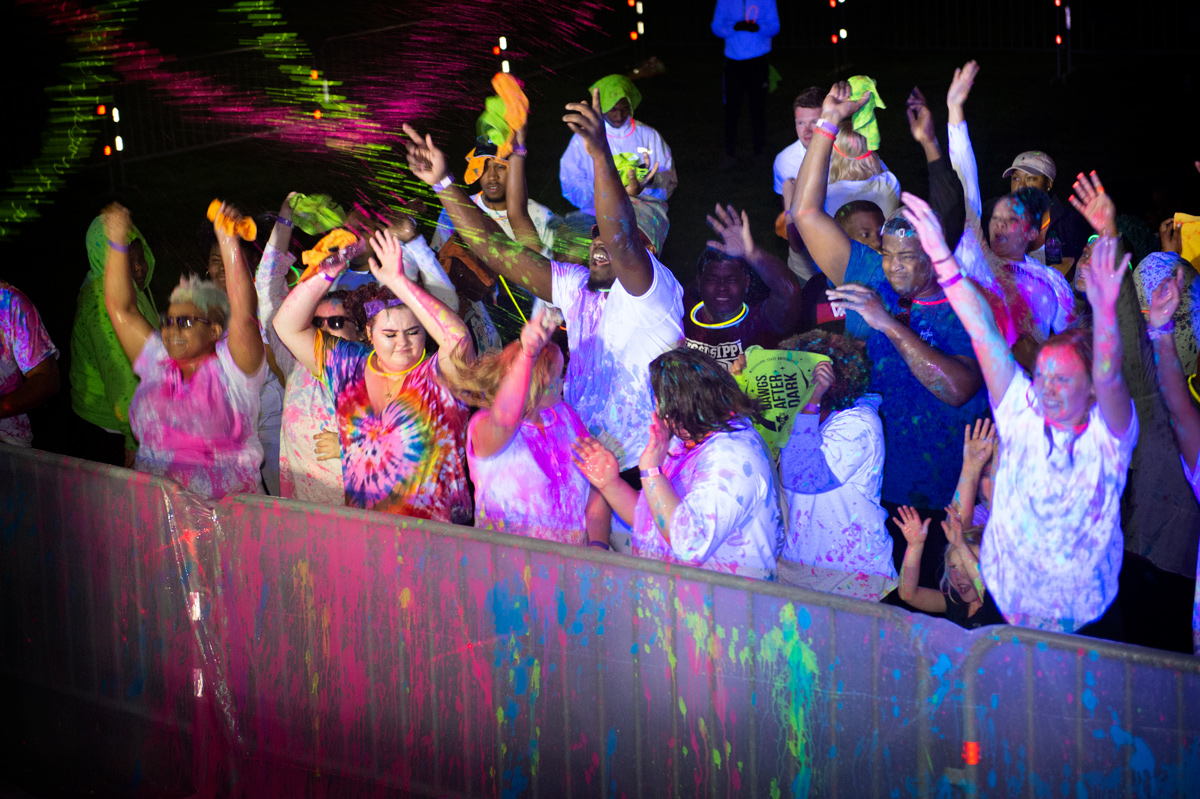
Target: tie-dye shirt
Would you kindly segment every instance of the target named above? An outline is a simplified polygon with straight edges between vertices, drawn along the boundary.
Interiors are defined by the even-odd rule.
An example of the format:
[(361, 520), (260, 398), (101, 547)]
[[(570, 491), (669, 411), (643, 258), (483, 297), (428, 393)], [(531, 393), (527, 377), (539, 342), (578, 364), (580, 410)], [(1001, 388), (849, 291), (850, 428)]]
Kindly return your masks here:
[(682, 344), (683, 289), (670, 270), (651, 254), (654, 277), (649, 290), (641, 296), (632, 296), (616, 281), (608, 293), (586, 289), (590, 271), (582, 265), (552, 262), (552, 302), (564, 312), (571, 355), (565, 375), (565, 400), (575, 409), (591, 433), (616, 455), (621, 470), (635, 466), (646, 444), (653, 405), (649, 380), (649, 363), (659, 355)]
[(748, 420), (743, 419), (744, 428), (733, 432), (715, 432), (690, 450), (678, 439), (673, 440), (661, 472), (670, 481), (680, 501), (669, 521), (670, 543), (665, 540), (654, 521), (644, 486), (638, 497), (634, 515), (632, 542), (634, 555), (727, 573), (774, 581), (778, 556), (783, 543), (784, 530), (773, 460), (763, 440)]
[[(13, 392), (25, 382), (24, 373), (28, 372), (50, 357), (57, 357), (58, 352), (41, 322), (37, 310), (28, 297), (11, 285), (0, 280), (0, 397)], [(24, 413), (0, 419), (0, 442), (21, 446), (30, 446), (33, 438), (29, 418)]]
[(375, 413), (368, 394), (366, 375), (370, 346), (333, 337), (321, 331), (314, 350), (325, 383), (335, 403), (341, 449), (345, 505), (457, 524), (471, 524), (472, 506), (466, 473), (465, 440), (469, 409), (452, 395), (438, 377), (438, 354), (428, 357), (405, 376), (398, 391), (381, 415)]
[(541, 412), (542, 430), (529, 420), (523, 420), (512, 438), (504, 448), (486, 458), (475, 455), (472, 443), (475, 420), (469, 429), (467, 450), (471, 477), (475, 487), (475, 527), (577, 545), (587, 544), (585, 515), (590, 489), (588, 481), (573, 463), (571, 444), (579, 437), (589, 434), (574, 410), (565, 401)]
[(984, 581), (1006, 619), (1013, 624), (1061, 632), (1073, 632), (1100, 617), (1116, 597), (1124, 545), (1120, 515), (1121, 498), (1139, 427), (1136, 410), (1132, 410), (1128, 429), (1119, 437), (1111, 433), (1097, 403), (1089, 411), (1086, 429), (1076, 437), (1071, 431), (1049, 428), (1049, 434), (1028, 377), (1017, 368), (1005, 394), (993, 409), (1000, 445), (990, 517), (983, 537), (980, 563)]
[(225, 337), (217, 343), (215, 355), (208, 357), (186, 381), (166, 350), (158, 331), (150, 335), (132, 369), (141, 380), (130, 404), (131, 429), (139, 442), (135, 469), (174, 480), (192, 492), (214, 501), (233, 494), (263, 492), (260, 470), (264, 451), (258, 437), (259, 394), (269, 369), (264, 359), (255, 375), (246, 375), (234, 360)]
[[(852, 406), (832, 414), (821, 424), (817, 414), (797, 414), (790, 439), (780, 455), (781, 480), (789, 509), (788, 532), (782, 560), (821, 568), (804, 580), (801, 586), (876, 601), (895, 587), (898, 581), (893, 559), (893, 540), (886, 528), (887, 514), (880, 504), (885, 454), (883, 429), (878, 410), (882, 398), (868, 393)], [(849, 575), (842, 579), (827, 572), (839, 572)]]
[(318, 380), (302, 365), (297, 362), (286, 382), (280, 440), (280, 480), (281, 496), (315, 503), (340, 505), (344, 503), (345, 493), (340, 458), (317, 460), (314, 436), (325, 430), (336, 431), (335, 410), (332, 398), (324, 384)]

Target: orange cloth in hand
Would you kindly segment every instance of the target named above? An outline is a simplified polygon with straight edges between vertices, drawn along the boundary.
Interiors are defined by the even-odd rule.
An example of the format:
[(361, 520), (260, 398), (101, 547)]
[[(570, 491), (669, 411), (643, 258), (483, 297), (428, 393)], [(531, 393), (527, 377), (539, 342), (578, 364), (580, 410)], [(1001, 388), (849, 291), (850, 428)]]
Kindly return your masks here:
[(357, 236), (348, 230), (337, 228), (324, 236), (312, 250), (302, 252), (302, 261), (307, 267), (298, 282), (302, 282), (311, 277), (319, 271), (319, 265), (336, 251), (340, 251), (357, 241)]
[(220, 212), (221, 201), (214, 198), (207, 211), (207, 217), (218, 231), (229, 236), (236, 235), (247, 241), (255, 241), (257, 234), (257, 226), (253, 219), (248, 217), (242, 217), (236, 220), (227, 215)]

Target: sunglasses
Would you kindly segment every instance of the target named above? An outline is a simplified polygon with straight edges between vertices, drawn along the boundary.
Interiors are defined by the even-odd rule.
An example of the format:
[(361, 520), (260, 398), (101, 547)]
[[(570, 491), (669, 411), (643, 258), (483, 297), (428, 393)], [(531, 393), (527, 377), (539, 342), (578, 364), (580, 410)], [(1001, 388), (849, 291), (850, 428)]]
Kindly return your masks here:
[(199, 324), (212, 325), (211, 321), (201, 317), (187, 315), (171, 316), (162, 315), (161, 322), (164, 327), (176, 326), (182, 329), (189, 329), (195, 325)]
[(349, 318), (342, 315), (333, 315), (328, 317), (314, 316), (312, 324), (314, 328), (320, 329), (324, 326), (331, 330), (342, 330)]

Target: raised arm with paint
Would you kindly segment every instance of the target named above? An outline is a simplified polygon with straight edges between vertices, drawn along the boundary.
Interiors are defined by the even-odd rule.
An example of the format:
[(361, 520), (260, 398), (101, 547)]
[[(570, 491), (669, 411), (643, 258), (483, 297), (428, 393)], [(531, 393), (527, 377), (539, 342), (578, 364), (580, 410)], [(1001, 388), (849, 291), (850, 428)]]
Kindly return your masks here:
[(1115, 239), (1099, 239), (1094, 248), (1086, 289), (1095, 314), (1095, 332), (1073, 330), (1049, 339), (1037, 351), (1033, 381), (1019, 369), (979, 289), (962, 275), (930, 209), (921, 199), (905, 194), (905, 213), (917, 230), (926, 250), (933, 254), (940, 284), (971, 336), (987, 384), (1000, 441), (1000, 458), (995, 481), (993, 508), (984, 538), (982, 568), (985, 581), (1009, 623), (1073, 633), (1102, 618), (1116, 597), (1123, 545), (1120, 521), (1120, 500), (1138, 431), (1137, 417), (1121, 372), (1122, 352), (1116, 317), (1116, 300), (1129, 258), (1117, 262)]

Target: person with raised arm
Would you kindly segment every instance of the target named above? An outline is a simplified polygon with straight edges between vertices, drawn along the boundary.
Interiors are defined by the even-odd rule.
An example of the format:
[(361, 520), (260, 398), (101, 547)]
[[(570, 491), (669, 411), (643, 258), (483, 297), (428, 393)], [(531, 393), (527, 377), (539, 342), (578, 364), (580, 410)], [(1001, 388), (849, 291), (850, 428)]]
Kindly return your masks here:
[[(923, 251), (911, 224), (897, 212), (881, 228), (881, 253), (850, 237), (824, 209), (828, 167), (838, 126), (866, 100), (851, 101), (851, 89), (845, 82), (834, 85), (823, 104), (822, 114), (799, 174), (793, 218), (808, 250), (825, 277), (838, 287), (828, 293), (835, 309), (846, 310), (846, 333), (865, 342), (871, 366), (870, 391), (884, 397), (879, 409), (885, 433), (886, 456), (881, 502), (891, 516), (899, 505), (915, 506), (928, 516), (939, 516), (951, 499), (961, 466), (960, 431), (987, 410), (982, 378), (966, 332), (937, 283), (930, 256)], [(939, 562), (931, 557), (925, 565), (926, 582), (933, 581)], [(894, 530), (894, 561), (898, 565), (904, 539)]]
[[(1175, 323), (1174, 318), (1184, 295), (1184, 276), (1188, 268), (1186, 262), (1177, 266), (1175, 274), (1162, 282), (1153, 291), (1147, 321), (1147, 332), (1155, 352), (1156, 372), (1180, 451), (1183, 472), (1194, 493), (1200, 501), (1200, 414), (1190, 397), (1174, 334)], [(1192, 619), (1192, 630), (1194, 653), (1200, 656), (1200, 559), (1197, 563), (1197, 579)]]
[(521, 339), (506, 346), (502, 351), (485, 353), (469, 366), (460, 365), (449, 385), (464, 402), (483, 408), (472, 417), (467, 433), (467, 456), (475, 492), (475, 527), (608, 550), (612, 513), (602, 496), (572, 462), (572, 444), (589, 433), (573, 409), (562, 398), (563, 353), (550, 339), (560, 317), (552, 310), (543, 310), (523, 327)]
[[(716, 204), (715, 213), (706, 219), (722, 241), (709, 241), (698, 262), (697, 292), (686, 303), (690, 310), (683, 320), (686, 346), (706, 352), (727, 367), (751, 345), (773, 350), (782, 339), (795, 331), (800, 320), (802, 295), (800, 283), (784, 262), (756, 246), (745, 210), (739, 213), (731, 206)], [(746, 301), (751, 272), (756, 273), (767, 287), (768, 297), (750, 306)]]
[(927, 204), (906, 192), (904, 213), (916, 229), (926, 250), (932, 254), (940, 285), (969, 333), (986, 381), (1000, 443), (992, 509), (984, 536), (981, 563), (984, 580), (1008, 622), (1038, 629), (1119, 637), (1119, 606), (1114, 604), (1123, 552), (1120, 501), (1138, 431), (1137, 415), (1121, 371), (1123, 348), (1117, 325), (1116, 302), (1130, 257), (1117, 262), (1115, 238), (1101, 238), (1095, 244), (1086, 289), (1095, 320), (1094, 332), (1074, 330), (1049, 338), (1037, 351), (1032, 381), (1019, 366), (997, 326), (981, 290), (964, 276)]
[(126, 246), (132, 224), (128, 210), (114, 203), (102, 212), (109, 244), (104, 276), (104, 303), (119, 341), (140, 380), (130, 404), (131, 428), (140, 445), (135, 459), (135, 469), (174, 480), (188, 490), (212, 500), (239, 493), (263, 493), (260, 468), (264, 452), (257, 433), (260, 391), (268, 375), (264, 345), (257, 319), (257, 297), (243, 252), (229, 226), (217, 225), (224, 217), (236, 222), (240, 214), (222, 203), (215, 224), (228, 294), (213, 282), (185, 277), (171, 295), (160, 333), (145, 318), (137, 306), (137, 294)]
[(598, 91), (593, 90), (591, 103), (570, 103), (563, 119), (585, 145), (594, 165), (597, 221), (591, 241), (587, 266), (553, 261), (501, 234), (453, 181), (444, 155), (428, 135), (422, 138), (408, 125), (408, 160), (415, 175), (432, 186), (452, 218), (457, 231), (486, 265), (562, 310), (566, 321), (571, 355), (565, 378), (565, 397), (591, 432), (615, 453), (625, 479), (636, 485), (638, 456), (646, 445), (653, 406), (649, 381), (649, 364), (654, 358), (682, 343), (682, 288), (672, 273), (647, 249), (646, 240), (637, 227), (633, 206), (609, 151)]
[[(0, 280), (0, 443), (21, 447), (32, 447), (33, 434), (27, 412), (40, 406), (60, 390), (60, 375), (57, 363), (58, 352), (41, 321), (36, 308), (25, 294), (7, 282)], [(126, 239), (120, 239), (118, 244), (124, 248)]]
[[(368, 263), (377, 282), (357, 288), (345, 303), (366, 334), (367, 344), (338, 338), (313, 326), (315, 311), (345, 263), (319, 267), (317, 273), (294, 288), (276, 314), (274, 325), (285, 345), (307, 369), (324, 382), (335, 400), (346, 505), (458, 524), (471, 524), (472, 508), (465, 467), (465, 438), (469, 409), (446, 387), (443, 376), (453, 377), (458, 363), (471, 363), (475, 356), (466, 327), (458, 316), (409, 277), (401, 264), (402, 244), (392, 232), (376, 231), (370, 244), (377, 256)], [(427, 334), (437, 342), (440, 351), (429, 357), (426, 345)]]

